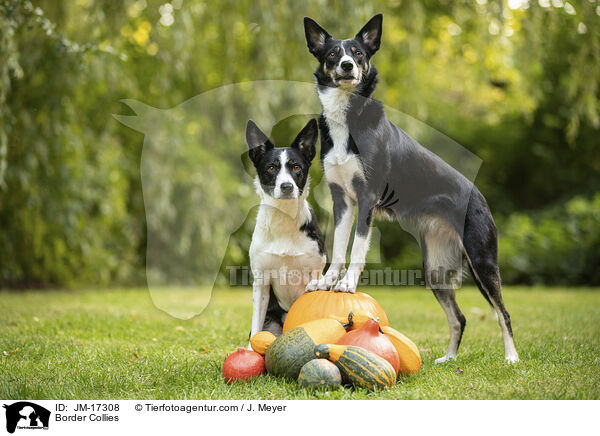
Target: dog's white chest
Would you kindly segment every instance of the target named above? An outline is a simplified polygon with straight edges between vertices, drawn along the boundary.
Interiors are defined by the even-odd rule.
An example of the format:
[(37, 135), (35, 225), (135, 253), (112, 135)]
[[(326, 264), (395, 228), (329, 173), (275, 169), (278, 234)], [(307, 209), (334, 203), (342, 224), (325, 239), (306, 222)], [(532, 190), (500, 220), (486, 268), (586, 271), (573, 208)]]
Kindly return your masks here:
[(356, 200), (356, 196), (354, 184), (356, 178), (364, 178), (364, 175), (361, 163), (357, 155), (351, 154), (347, 154), (345, 161), (340, 164), (332, 153), (325, 156), (323, 163), (325, 176), (328, 183), (334, 183), (343, 188), (346, 193), (351, 199)]
[(364, 178), (364, 173), (361, 162), (356, 154), (348, 152), (348, 142), (350, 135), (346, 115), (349, 105), (350, 93), (344, 91), (337, 88), (327, 88), (324, 90), (318, 90), (318, 94), (323, 107), (323, 114), (325, 118), (333, 144), (332, 149), (327, 152), (323, 159), (323, 164), (326, 178), (329, 183), (334, 183), (342, 187), (351, 198), (355, 199), (355, 192), (353, 184), (353, 180), (357, 177)]
[(348, 158), (347, 147), (349, 136), (349, 131), (346, 119), (346, 114), (349, 103), (350, 94), (335, 88), (327, 88), (318, 91), (318, 95), (323, 107), (323, 113), (329, 129), (329, 134), (333, 143), (333, 148), (327, 153), (328, 159), (331, 164), (343, 164)]
[(326, 261), (325, 255), (319, 253), (318, 242), (299, 229), (301, 222), (305, 222), (309, 213), (307, 204), (299, 213), (302, 218), (298, 220), (292, 220), (283, 212), (273, 207), (261, 205), (251, 243), (250, 250), (251, 269), (255, 275), (259, 274), (268, 278), (267, 282), (271, 285), (279, 303), (284, 310), (288, 310), (296, 299), (303, 294), (306, 284), (317, 275), (321, 273)]
[(277, 231), (273, 229), (268, 229), (269, 233), (260, 231), (259, 229), (255, 229), (251, 245), (251, 254), (255, 254), (259, 256), (264, 254), (272, 256), (296, 258), (300, 256), (310, 255), (318, 251), (318, 245), (316, 241), (309, 238), (304, 232), (296, 231), (296, 233), (274, 238), (272, 232)]

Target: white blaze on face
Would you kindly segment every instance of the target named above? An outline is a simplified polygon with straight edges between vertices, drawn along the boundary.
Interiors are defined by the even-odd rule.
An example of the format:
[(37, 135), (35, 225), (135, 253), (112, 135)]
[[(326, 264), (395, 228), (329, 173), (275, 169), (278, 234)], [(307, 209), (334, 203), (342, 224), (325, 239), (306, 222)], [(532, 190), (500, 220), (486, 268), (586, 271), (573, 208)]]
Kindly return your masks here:
[[(275, 198), (297, 198), (299, 194), (299, 190), (292, 176), (289, 172), (288, 168), (286, 164), (288, 160), (287, 151), (283, 151), (280, 156), (280, 161), (281, 167), (277, 175), (275, 183), (275, 188), (273, 193)], [(293, 191), (290, 193), (282, 194), (281, 185), (285, 183), (291, 183), (293, 187)]]
[[(355, 62), (352, 56), (348, 55), (342, 43), (341, 49), (342, 53), (342, 56), (336, 66), (336, 74), (342, 76), (350, 74), (355, 79), (359, 77), (358, 71), (358, 67)], [(342, 64), (345, 62), (350, 62), (353, 66), (351, 71), (346, 71), (342, 69)]]

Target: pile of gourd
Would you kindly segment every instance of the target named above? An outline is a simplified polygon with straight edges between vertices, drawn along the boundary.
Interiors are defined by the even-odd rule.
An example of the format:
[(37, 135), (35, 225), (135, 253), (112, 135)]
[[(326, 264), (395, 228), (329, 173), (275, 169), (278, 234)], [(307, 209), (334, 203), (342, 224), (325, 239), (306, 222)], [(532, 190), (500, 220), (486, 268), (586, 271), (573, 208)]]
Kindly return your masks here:
[(296, 301), (287, 315), (282, 334), (278, 337), (267, 331), (256, 333), (250, 340), (253, 351), (240, 349), (228, 357), (223, 366), (223, 375), (228, 382), (266, 372), (272, 375), (295, 379), (304, 387), (335, 387), (345, 384), (372, 390), (394, 386), (398, 376), (416, 373), (421, 367), (421, 358), (416, 345), (404, 335), (390, 327), (383, 308), (371, 297), (363, 293), (352, 294), (320, 291), (305, 294)]

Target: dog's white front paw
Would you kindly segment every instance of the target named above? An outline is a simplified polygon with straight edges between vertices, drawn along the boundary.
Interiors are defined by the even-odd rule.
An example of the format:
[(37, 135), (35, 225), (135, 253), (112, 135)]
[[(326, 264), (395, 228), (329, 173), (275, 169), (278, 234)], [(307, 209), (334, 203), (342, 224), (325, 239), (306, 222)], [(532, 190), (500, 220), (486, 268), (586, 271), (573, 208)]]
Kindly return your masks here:
[(318, 288), (319, 279), (314, 279), (309, 282), (308, 283), (305, 288), (305, 292), (309, 292), (316, 291)]
[(337, 280), (339, 273), (336, 271), (329, 271), (319, 279), (314, 279), (310, 281), (307, 285), (305, 289), (307, 292), (319, 290), (329, 290)]
[(349, 283), (345, 280), (341, 280), (341, 281), (337, 283), (334, 289), (335, 292), (344, 292), (355, 293), (356, 289), (356, 286), (353, 287), (352, 284)]
[(456, 355), (447, 354), (442, 357), (435, 360), (434, 362), (435, 364), (439, 364), (444, 363), (450, 360), (456, 360)]
[(505, 361), (510, 364), (519, 362), (519, 359), (518, 354), (514, 353), (515, 354), (510, 354), (505, 356)]
[(344, 278), (339, 281), (335, 286), (334, 291), (339, 292), (344, 292), (355, 293), (357, 288), (358, 275), (350, 271), (348, 271), (344, 277)]

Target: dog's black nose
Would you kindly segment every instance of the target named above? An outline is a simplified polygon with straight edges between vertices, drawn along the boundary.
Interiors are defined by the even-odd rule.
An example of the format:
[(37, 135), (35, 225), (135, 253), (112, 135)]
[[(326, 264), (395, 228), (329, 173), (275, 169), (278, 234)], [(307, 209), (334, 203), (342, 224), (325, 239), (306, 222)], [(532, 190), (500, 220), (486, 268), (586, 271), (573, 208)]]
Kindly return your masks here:
[(280, 185), (280, 189), (283, 194), (289, 194), (293, 192), (293, 187), (292, 183), (286, 182), (287, 183), (283, 183)]
[(352, 70), (354, 65), (353, 64), (353, 63), (349, 61), (345, 61), (341, 63), (341, 68), (345, 71), (347, 72)]

